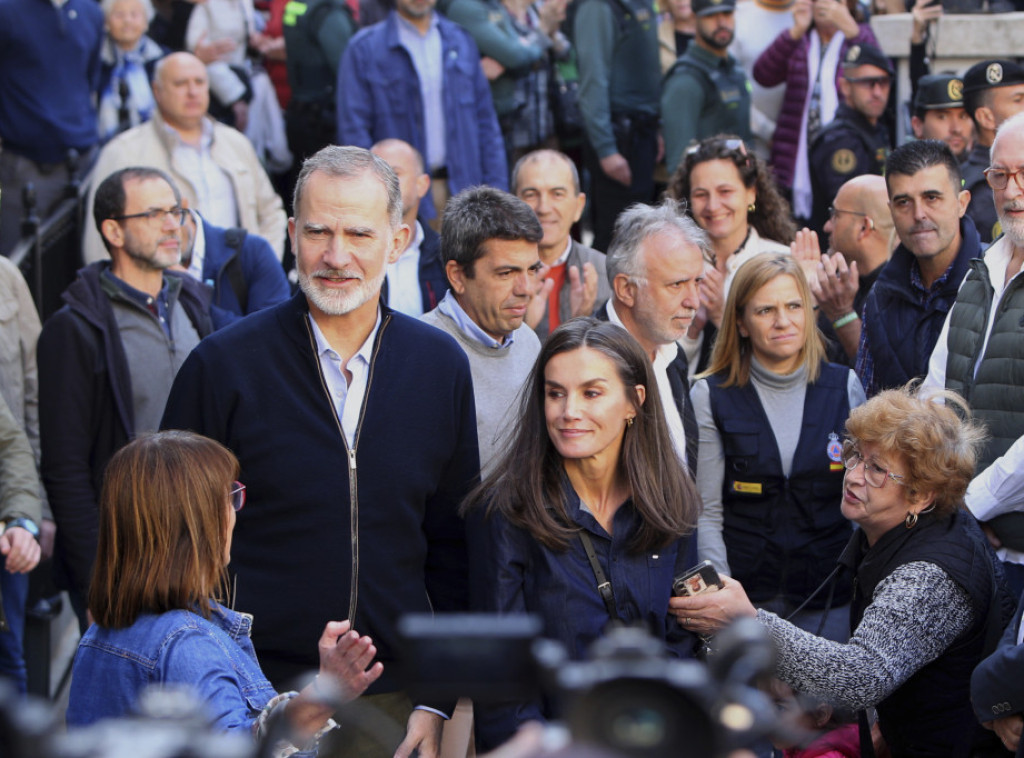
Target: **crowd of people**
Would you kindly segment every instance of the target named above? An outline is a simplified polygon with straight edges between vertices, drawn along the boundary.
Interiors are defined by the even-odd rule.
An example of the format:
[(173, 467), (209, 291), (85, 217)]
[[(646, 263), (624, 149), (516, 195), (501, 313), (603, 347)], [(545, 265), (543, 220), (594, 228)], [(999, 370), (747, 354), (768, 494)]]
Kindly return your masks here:
[[(0, 673), (26, 691), (23, 632), (29, 572), (47, 557), (83, 632), (72, 674), (67, 720), (72, 728), (131, 713), (146, 685), (191, 685), (218, 728), (264, 738), (280, 713), (293, 728), (281, 754), (319, 749), (351, 757), (465, 755), (471, 733), (481, 751), (500, 748), (526, 723), (559, 718), (551, 699), (473, 704), (413, 699), (400, 674), (402, 614), (468, 611), (538, 615), (545, 635), (582, 660), (611, 623), (642, 625), (676, 659), (713, 656), (716, 633), (738, 617), (755, 617), (779, 649), (774, 681), (761, 683), (781, 709), (805, 711), (779, 749), (787, 756), (1024, 756), (1020, 595), (1024, 590), (1024, 177), (1024, 65), (988, 59), (961, 72), (933, 72), (925, 51), (942, 6), (868, 7), (853, 0), (667, 0), (438, 0), (153, 0), (0, 1), (0, 556)], [(27, 199), (45, 216), (79, 175), (84, 176), (83, 268), (42, 325), (24, 280), (10, 261)], [(912, 101), (893, 103), (894, 67), (871, 31), (871, 14), (909, 10)], [(674, 580), (703, 560), (719, 572), (721, 590), (682, 596)], [(396, 737), (334, 711), (355, 698), (402, 726)]]

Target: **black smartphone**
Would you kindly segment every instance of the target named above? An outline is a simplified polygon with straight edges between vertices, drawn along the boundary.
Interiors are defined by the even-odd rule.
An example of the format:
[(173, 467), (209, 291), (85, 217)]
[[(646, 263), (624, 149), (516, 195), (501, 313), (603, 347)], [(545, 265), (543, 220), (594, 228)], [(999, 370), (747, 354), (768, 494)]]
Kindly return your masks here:
[(722, 589), (724, 585), (710, 560), (706, 560), (675, 578), (673, 584), (673, 592), (675, 596), (691, 596)]

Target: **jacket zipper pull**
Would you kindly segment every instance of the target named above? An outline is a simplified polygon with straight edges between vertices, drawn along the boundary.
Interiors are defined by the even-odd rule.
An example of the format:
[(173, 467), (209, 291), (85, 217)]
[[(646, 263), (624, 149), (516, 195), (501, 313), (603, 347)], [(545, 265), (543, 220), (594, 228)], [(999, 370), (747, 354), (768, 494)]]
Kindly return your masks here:
[(353, 449), (348, 451), (349, 463), (350, 471), (355, 471), (357, 467), (356, 460), (356, 451)]

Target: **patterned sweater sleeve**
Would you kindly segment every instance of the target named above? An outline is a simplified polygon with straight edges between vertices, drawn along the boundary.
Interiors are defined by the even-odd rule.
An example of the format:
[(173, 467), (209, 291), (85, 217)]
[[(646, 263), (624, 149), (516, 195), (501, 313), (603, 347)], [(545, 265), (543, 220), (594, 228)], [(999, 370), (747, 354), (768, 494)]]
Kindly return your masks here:
[(968, 594), (939, 566), (926, 562), (912, 562), (899, 567), (879, 583), (858, 627), (847, 643), (837, 643), (808, 633), (764, 610), (758, 610), (758, 619), (766, 626), (779, 651), (777, 676), (795, 689), (853, 710), (874, 706), (885, 699), (922, 667), (938, 657), (972, 622), (974, 616)]

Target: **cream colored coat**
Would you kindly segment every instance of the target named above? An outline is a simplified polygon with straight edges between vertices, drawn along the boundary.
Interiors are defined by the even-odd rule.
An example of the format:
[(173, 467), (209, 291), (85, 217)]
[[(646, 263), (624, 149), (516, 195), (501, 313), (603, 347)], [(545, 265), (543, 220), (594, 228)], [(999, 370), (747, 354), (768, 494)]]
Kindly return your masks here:
[[(227, 173), (233, 186), (241, 225), (249, 232), (266, 238), (275, 250), (279, 259), (283, 257), (288, 222), (280, 196), (276, 193), (251, 144), (243, 134), (218, 122), (213, 122), (213, 139), (210, 150), (213, 161)], [(118, 135), (103, 148), (93, 169), (87, 204), (85, 228), (83, 239), (83, 256), (87, 264), (109, 256), (92, 219), (93, 199), (96, 186), (106, 177), (117, 170), (138, 165), (155, 167), (166, 172), (172, 177), (189, 206), (203, 213), (193, 186), (172, 162), (172, 141), (166, 133), (164, 120), (156, 113), (152, 120)]]

